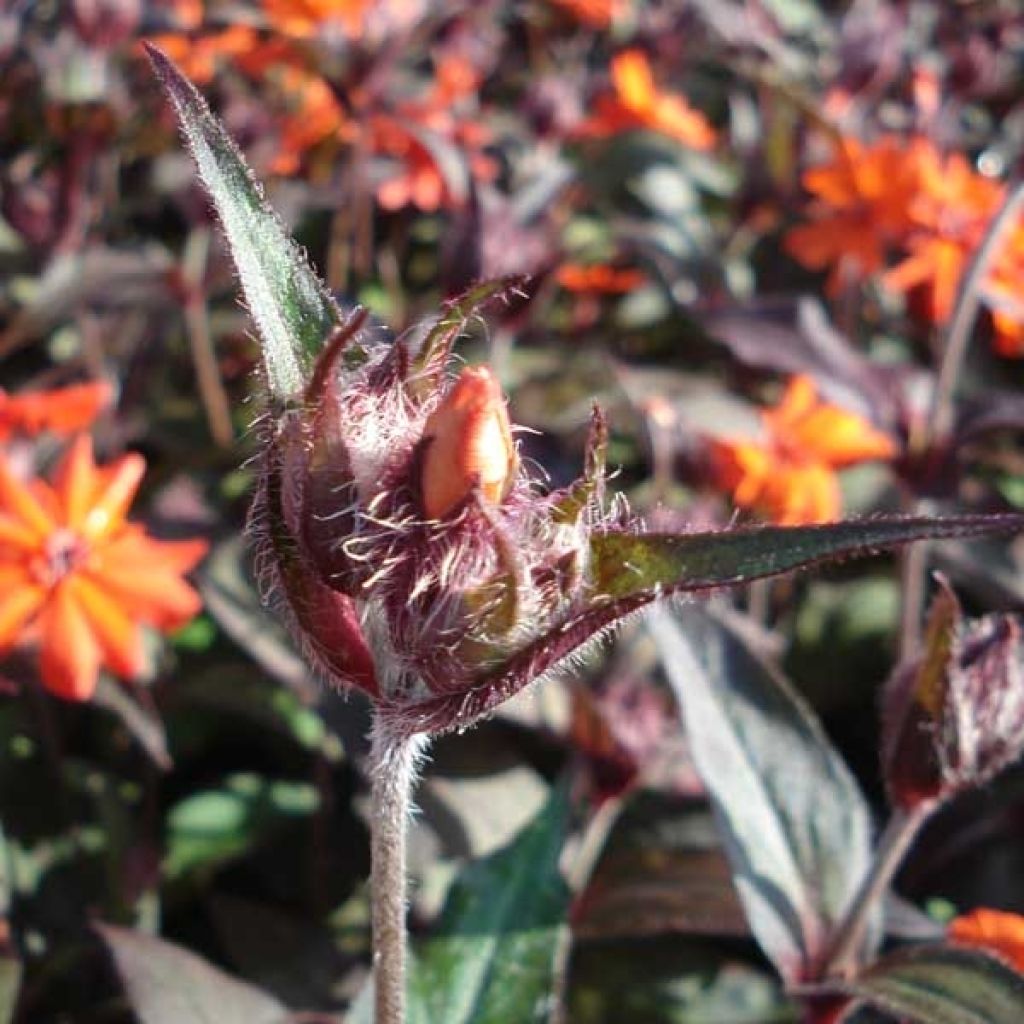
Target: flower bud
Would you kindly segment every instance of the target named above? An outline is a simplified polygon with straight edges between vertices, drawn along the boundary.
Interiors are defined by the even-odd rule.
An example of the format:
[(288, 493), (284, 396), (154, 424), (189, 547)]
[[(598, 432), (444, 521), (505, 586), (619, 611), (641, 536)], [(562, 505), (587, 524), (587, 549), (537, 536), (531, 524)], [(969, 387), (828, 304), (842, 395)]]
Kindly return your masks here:
[(426, 422), (423, 433), (424, 448), (421, 473), (421, 499), (424, 513), (430, 519), (440, 519), (468, 498), (475, 488), (488, 503), (498, 504), (507, 496), (515, 475), (518, 461), (512, 439), (505, 401), (498, 383), (492, 372), (486, 367), (466, 367), (454, 385)]
[(487, 367), (466, 368), (451, 382), (444, 373), (449, 347), (462, 322), (448, 312), (418, 338), (404, 338), (391, 345), (363, 342), (360, 315), (326, 341), (301, 402), (281, 416), (268, 439), (264, 478), (250, 521), (268, 583), (304, 648), (327, 678), (356, 688), (405, 717), (411, 728), (444, 729), (465, 722), (464, 698), (485, 692), (498, 671), (503, 695), (516, 691), (540, 673), (553, 658), (543, 639), (553, 632), (567, 643), (570, 622), (587, 600), (590, 531), (608, 519), (602, 510), (605, 432), (600, 414), (595, 416), (585, 475), (567, 490), (543, 496), (521, 470), (503, 396), (494, 374)]
[(898, 669), (886, 687), (883, 712), (883, 768), (891, 800), (896, 805), (909, 810), (926, 801), (946, 798), (968, 787), (982, 784), (1015, 760), (1024, 750), (1024, 646), (1019, 621), (1007, 615), (992, 615), (976, 620), (964, 620), (952, 589), (940, 579), (940, 590), (930, 610), (922, 655)]

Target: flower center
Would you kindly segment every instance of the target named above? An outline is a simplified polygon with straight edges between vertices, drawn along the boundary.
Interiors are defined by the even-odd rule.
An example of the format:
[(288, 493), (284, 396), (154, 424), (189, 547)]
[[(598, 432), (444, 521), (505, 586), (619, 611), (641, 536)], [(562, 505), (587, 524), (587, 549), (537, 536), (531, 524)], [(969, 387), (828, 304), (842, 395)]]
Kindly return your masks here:
[(54, 586), (81, 566), (87, 558), (89, 549), (87, 543), (73, 531), (65, 529), (57, 529), (46, 541), (41, 555), (36, 561), (33, 567), (40, 583), (49, 587)]

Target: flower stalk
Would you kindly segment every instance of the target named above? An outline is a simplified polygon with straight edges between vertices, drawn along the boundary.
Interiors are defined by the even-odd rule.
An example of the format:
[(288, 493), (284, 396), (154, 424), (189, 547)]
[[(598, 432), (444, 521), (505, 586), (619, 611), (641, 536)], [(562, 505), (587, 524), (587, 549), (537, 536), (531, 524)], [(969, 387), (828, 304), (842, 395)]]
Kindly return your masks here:
[(375, 1024), (403, 1024), (405, 1017), (406, 953), (406, 849), (407, 827), (412, 805), (411, 798), (419, 760), (427, 744), (427, 737), (421, 734), (409, 736), (396, 730), (384, 711), (375, 713), (371, 739), (370, 769), (371, 777), (371, 903)]
[(871, 916), (879, 902), (884, 896), (911, 845), (925, 822), (937, 807), (939, 800), (923, 802), (908, 810), (900, 808), (894, 810), (881, 836), (871, 865), (834, 933), (823, 960), (824, 964), (823, 976), (847, 976), (857, 967), (858, 957)]

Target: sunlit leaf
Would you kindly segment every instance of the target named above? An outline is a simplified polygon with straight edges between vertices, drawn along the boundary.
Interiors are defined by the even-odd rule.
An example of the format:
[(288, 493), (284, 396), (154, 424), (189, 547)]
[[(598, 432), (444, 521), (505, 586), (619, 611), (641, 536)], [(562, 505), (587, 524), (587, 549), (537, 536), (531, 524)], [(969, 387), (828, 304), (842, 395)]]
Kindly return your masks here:
[(988, 516), (970, 515), (936, 518), (914, 517), (889, 517), (801, 527), (748, 527), (711, 533), (675, 534), (609, 532), (592, 538), (592, 575), (596, 593), (615, 600), (649, 591), (683, 592), (733, 585), (845, 558), (867, 555), (923, 539), (976, 536), (1024, 530), (1024, 515), (1005, 514)]
[(176, 111), (179, 124), (196, 163), (200, 177), (217, 210), (240, 280), (248, 307), (258, 329), (269, 388), (278, 400), (298, 394), (314, 359), (331, 329), (343, 319), (328, 291), (266, 201), (261, 188), (232, 140), (196, 89), (158, 48), (145, 44), (154, 68)]
[(809, 977), (826, 945), (830, 927), (837, 922), (870, 863), (871, 833), (869, 808), (852, 777), (811, 712), (783, 680), (754, 656), (738, 635), (696, 604), (672, 613), (660, 610), (648, 622), (683, 715), (694, 759), (707, 786), (732, 869), (733, 879), (756, 938), (787, 981)]
[(291, 1018), (286, 1008), (270, 996), (229, 976), (191, 952), (147, 934), (100, 924), (97, 929), (113, 955), (118, 974), (123, 982), (131, 1008), (141, 1024), (285, 1024)]

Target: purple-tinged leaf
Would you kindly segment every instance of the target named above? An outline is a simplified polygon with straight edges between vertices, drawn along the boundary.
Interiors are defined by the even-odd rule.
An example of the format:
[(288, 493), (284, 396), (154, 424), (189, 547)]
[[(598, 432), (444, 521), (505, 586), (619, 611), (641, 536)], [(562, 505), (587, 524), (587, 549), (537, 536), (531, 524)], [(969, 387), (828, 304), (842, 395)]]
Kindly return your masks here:
[(282, 1004), (262, 991), (229, 976), (189, 951), (141, 932), (105, 925), (97, 925), (97, 930), (112, 953), (117, 971), (124, 985), (131, 1009), (141, 1024), (287, 1024), (291, 1015)]
[(750, 366), (788, 374), (806, 374), (814, 379), (820, 392), (829, 400), (891, 427), (898, 421), (899, 396), (898, 370), (873, 364), (830, 323), (822, 305), (813, 298), (769, 299), (708, 314), (702, 317), (701, 326), (712, 337), (724, 344), (737, 359)]
[(181, 129), (221, 222), (240, 280), (247, 304), (260, 336), (267, 381), (272, 395), (280, 401), (300, 393), (314, 359), (329, 333), (343, 319), (333, 298), (264, 198), (262, 189), (230, 137), (197, 90), (159, 49), (144, 43), (157, 75), (174, 106)]
[(998, 959), (978, 950), (937, 945), (928, 945), (899, 951), (877, 962), (851, 981), (840, 983), (836, 987), (849, 996), (914, 1024), (1019, 1024), (1024, 1018), (1024, 977)]
[[(790, 983), (813, 978), (826, 949), (831, 930), (840, 919), (870, 863), (871, 821), (867, 804), (838, 753), (832, 748), (815, 716), (784, 680), (753, 655), (739, 635), (696, 604), (672, 612), (658, 611), (648, 622), (684, 719), (694, 761), (706, 785), (732, 869), (733, 879), (755, 937), (784, 978)], [(877, 945), (877, 919), (869, 945)]]
[(1010, 513), (998, 515), (968, 515), (937, 518), (915, 517), (884, 517), (812, 526), (786, 527), (747, 527), (712, 533), (674, 534), (610, 532), (593, 536), (591, 577), (595, 595), (615, 601), (649, 591), (651, 600), (662, 594), (686, 592), (736, 585), (831, 561), (868, 555), (923, 539), (980, 536), (1024, 530), (1024, 515)]

